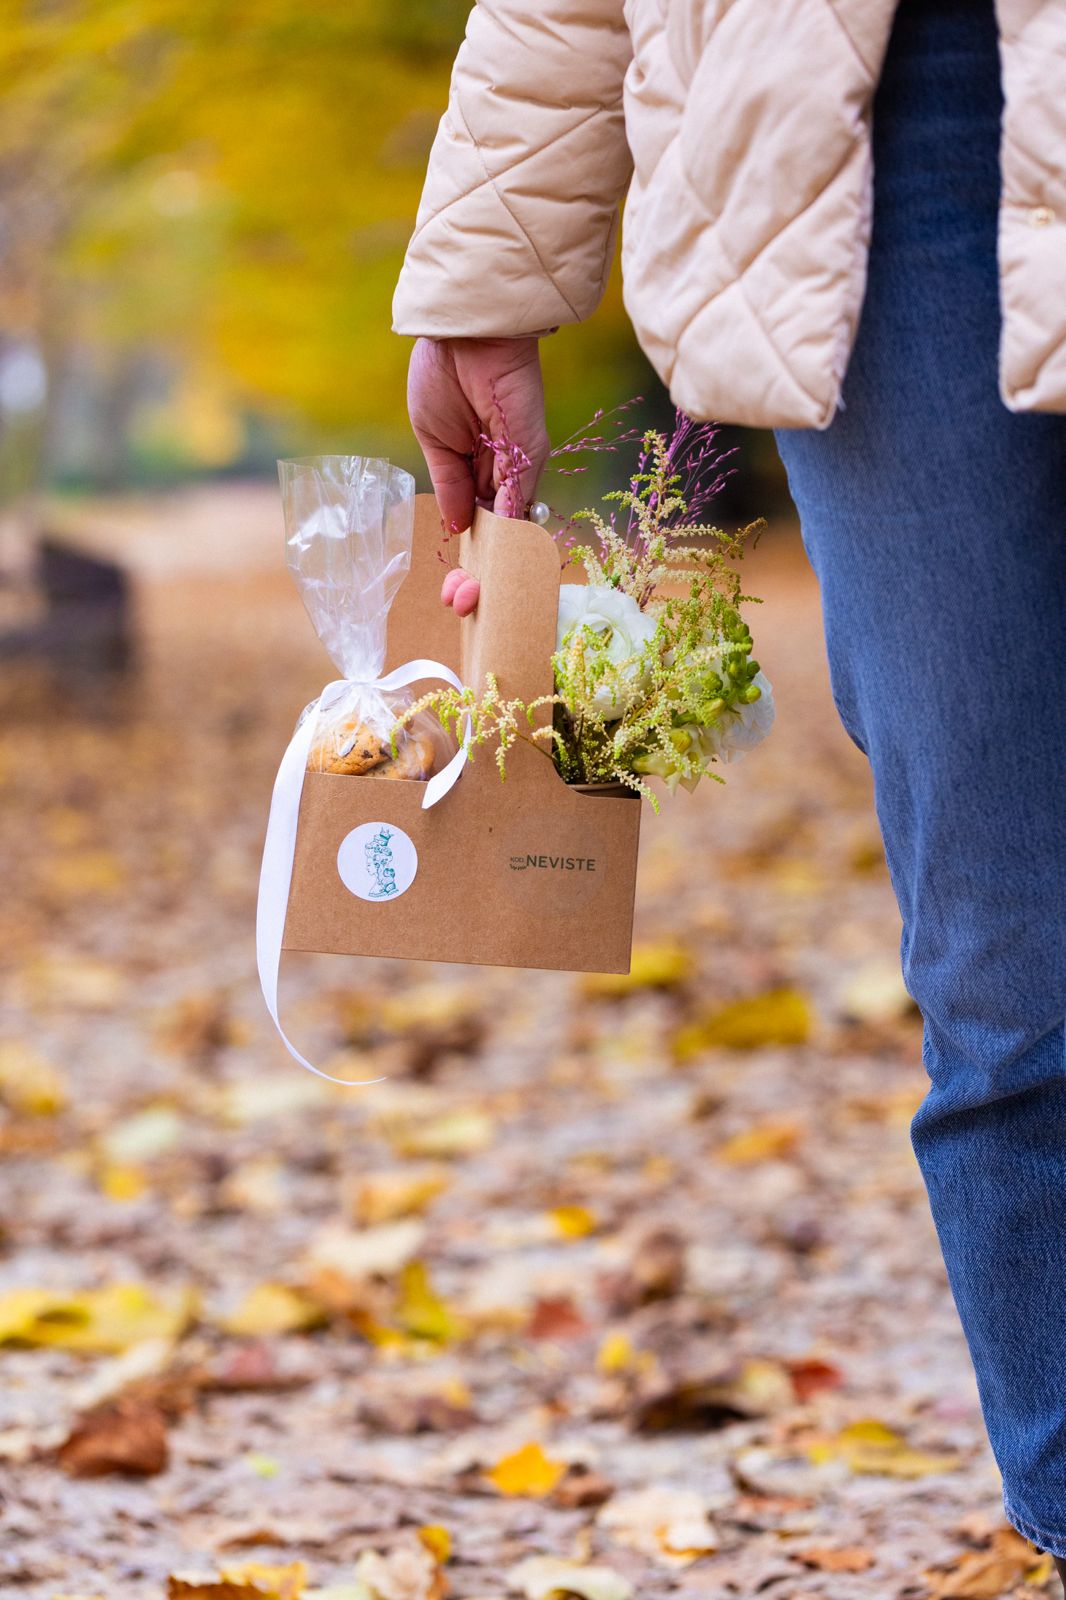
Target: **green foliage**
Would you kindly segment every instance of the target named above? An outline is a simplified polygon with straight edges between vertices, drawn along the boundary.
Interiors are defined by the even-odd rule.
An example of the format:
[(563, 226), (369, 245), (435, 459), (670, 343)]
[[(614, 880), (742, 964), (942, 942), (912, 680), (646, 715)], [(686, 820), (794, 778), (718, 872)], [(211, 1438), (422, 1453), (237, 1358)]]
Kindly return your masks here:
[[(566, 632), (553, 658), (555, 695), (529, 703), (504, 699), (492, 675), (480, 695), (474, 688), (433, 690), (420, 699), (403, 720), (429, 709), (457, 737), (468, 719), (472, 750), (493, 743), (501, 777), (506, 775), (506, 756), (519, 737), (554, 755), (556, 766), (567, 783), (624, 783), (659, 805), (645, 779), (653, 774), (691, 789), (705, 776), (718, 777), (711, 769), (731, 724), (762, 696), (751, 633), (738, 608), (746, 599), (735, 566), (751, 527), (731, 536), (708, 524), (689, 522), (681, 479), (671, 466), (667, 436), (651, 430), (644, 438), (644, 464), (626, 488), (604, 496), (628, 515), (625, 532), (595, 509), (578, 514), (596, 530), (596, 544), (578, 552), (591, 588), (628, 597), (627, 615), (652, 619), (639, 646), (620, 656), (618, 640), (625, 637), (625, 615), (616, 629), (579, 621)], [(551, 704), (551, 725), (541, 725), (537, 714)]]

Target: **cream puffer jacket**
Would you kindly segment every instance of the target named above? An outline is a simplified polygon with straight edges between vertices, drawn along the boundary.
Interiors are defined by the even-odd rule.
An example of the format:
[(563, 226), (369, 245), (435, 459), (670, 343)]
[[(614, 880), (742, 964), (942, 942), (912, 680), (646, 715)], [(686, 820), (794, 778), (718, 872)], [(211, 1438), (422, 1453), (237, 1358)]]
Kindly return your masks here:
[[(588, 316), (601, 298), (611, 259), (620, 204), (628, 185), (622, 252), (625, 301), (639, 340), (678, 404), (692, 416), (759, 426), (827, 426), (834, 415), (863, 297), (872, 200), (870, 110), (895, 8), (892, 0), (479, 0), (455, 65), (449, 104), (431, 154), (424, 195), (393, 305), (396, 332), (437, 337), (533, 335)], [(1003, 318), (1000, 391), (1010, 409), (1066, 411), (1066, 0), (998, 0), (1005, 96), (999, 253)]]

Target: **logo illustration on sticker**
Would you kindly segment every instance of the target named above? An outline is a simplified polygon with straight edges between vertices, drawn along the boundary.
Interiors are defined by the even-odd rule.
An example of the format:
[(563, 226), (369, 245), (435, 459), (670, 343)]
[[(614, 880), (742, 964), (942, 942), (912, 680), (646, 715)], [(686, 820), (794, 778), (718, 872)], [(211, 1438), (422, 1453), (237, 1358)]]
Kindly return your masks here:
[(360, 899), (380, 903), (397, 898), (409, 888), (417, 873), (418, 859), (414, 843), (404, 831), (392, 824), (376, 821), (362, 824), (350, 832), (341, 843), (337, 858), (338, 873), (346, 888)]

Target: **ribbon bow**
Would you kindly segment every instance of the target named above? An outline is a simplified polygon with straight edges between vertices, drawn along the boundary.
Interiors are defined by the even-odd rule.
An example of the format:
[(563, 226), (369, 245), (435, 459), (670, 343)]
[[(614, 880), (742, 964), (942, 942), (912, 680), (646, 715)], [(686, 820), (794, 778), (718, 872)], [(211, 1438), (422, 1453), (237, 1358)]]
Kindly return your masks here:
[[(264, 845), (258, 893), (256, 932), (258, 973), (266, 1006), (280, 1037), (292, 1058), (317, 1077), (348, 1086), (364, 1086), (384, 1080), (350, 1080), (337, 1078), (316, 1067), (297, 1050), (283, 1029), (278, 1016), (278, 983), (284, 931), (290, 893), (300, 807), (305, 773), (319, 713), (329, 709), (347, 690), (354, 680), (338, 679), (327, 685), (296, 729), (282, 759), (274, 785)], [(462, 691), (462, 682), (447, 665), (428, 659), (415, 659), (366, 686), (383, 691), (399, 690), (424, 679), (439, 679)], [(467, 719), (460, 747), (443, 769), (427, 781), (421, 807), (426, 810), (440, 801), (457, 782), (467, 758), (471, 729)]]

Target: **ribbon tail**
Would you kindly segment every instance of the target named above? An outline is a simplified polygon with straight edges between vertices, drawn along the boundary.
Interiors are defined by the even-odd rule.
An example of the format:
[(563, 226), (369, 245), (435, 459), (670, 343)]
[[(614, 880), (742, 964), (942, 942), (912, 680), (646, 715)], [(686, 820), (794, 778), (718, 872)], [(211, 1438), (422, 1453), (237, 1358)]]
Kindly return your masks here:
[(319, 711), (348, 686), (342, 679), (328, 685), (294, 733), (281, 762), (273, 790), (262, 859), (257, 906), (256, 936), (258, 973), (266, 1006), (281, 1040), (295, 1061), (319, 1078), (345, 1086), (366, 1086), (384, 1081), (381, 1077), (370, 1080), (346, 1080), (326, 1073), (304, 1057), (291, 1042), (279, 1021), (278, 986), (285, 925), (289, 900), (303, 781)]

